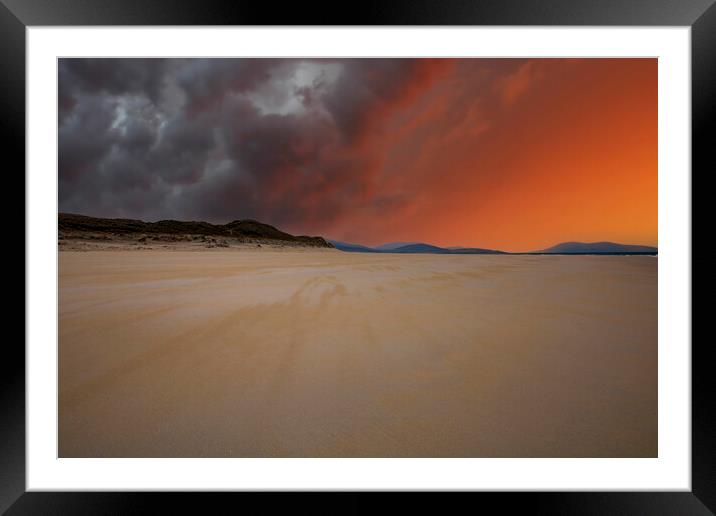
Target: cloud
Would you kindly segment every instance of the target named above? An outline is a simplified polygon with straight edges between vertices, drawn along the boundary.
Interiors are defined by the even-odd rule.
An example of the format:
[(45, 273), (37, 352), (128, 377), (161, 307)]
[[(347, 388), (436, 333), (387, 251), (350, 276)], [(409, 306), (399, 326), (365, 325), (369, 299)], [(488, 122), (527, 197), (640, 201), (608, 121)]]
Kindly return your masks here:
[(365, 201), (374, 189), (373, 180), (379, 160), (365, 146), (366, 138), (396, 106), (405, 105), (428, 86), (442, 64), (423, 60), (156, 59), (61, 59), (59, 67), (59, 154), (60, 210), (108, 216), (204, 218), (218, 220), (252, 217), (294, 227), (318, 227)]
[(59, 210), (98, 216), (132, 217), (153, 220), (172, 218), (223, 222), (248, 217), (274, 224), (288, 231), (351, 238), (365, 242), (378, 239), (382, 227), (402, 227), (415, 222), (434, 201), (426, 201), (449, 173), (475, 175), (476, 169), (461, 165), (490, 150), (482, 147), (482, 139), (499, 118), (501, 106), (514, 103), (540, 75), (528, 60), (436, 59), (61, 59), (59, 65)]

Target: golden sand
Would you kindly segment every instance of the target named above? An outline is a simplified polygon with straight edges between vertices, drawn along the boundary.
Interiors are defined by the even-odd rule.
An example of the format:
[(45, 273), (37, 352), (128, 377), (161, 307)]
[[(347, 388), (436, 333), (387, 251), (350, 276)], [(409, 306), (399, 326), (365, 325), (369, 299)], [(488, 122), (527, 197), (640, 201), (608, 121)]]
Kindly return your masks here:
[(640, 256), (527, 256), (350, 254), (332, 250), (152, 251), (62, 252), (59, 257), (59, 453), (61, 457), (650, 457), (657, 456), (657, 258)]

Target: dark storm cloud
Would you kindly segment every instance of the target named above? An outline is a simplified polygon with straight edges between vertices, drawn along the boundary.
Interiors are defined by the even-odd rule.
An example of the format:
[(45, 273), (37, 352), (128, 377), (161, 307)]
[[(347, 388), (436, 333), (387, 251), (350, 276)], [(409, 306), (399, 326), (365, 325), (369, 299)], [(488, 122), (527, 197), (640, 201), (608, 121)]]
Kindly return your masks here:
[[(93, 167), (100, 163), (111, 148), (115, 137), (111, 126), (114, 120), (115, 103), (110, 99), (93, 96), (85, 96), (80, 103), (75, 103), (70, 117), (65, 117), (59, 127), (59, 180), (74, 183), (87, 174), (91, 174), (95, 171)], [(68, 191), (60, 191), (60, 198), (72, 193)]]
[(331, 113), (336, 123), (349, 140), (360, 136), (376, 111), (387, 108), (393, 103), (409, 101), (413, 93), (423, 87), (425, 82), (431, 79), (431, 75), (445, 66), (445, 61), (433, 60), (397, 59), (360, 59), (352, 62), (347, 66), (335, 85), (322, 101)]
[(186, 103), (185, 108), (187, 112), (194, 113), (218, 107), (227, 95), (250, 91), (269, 80), (271, 73), (277, 70), (281, 64), (281, 60), (249, 59), (216, 59), (210, 60), (196, 59), (185, 61), (176, 71), (176, 82), (186, 95)]
[(354, 152), (374, 117), (408, 94), (416, 82), (425, 79), (426, 62), (406, 60), (344, 60), (202, 59), (61, 59), (59, 65), (59, 160), (60, 210), (103, 216), (124, 216), (153, 219), (166, 217), (207, 219), (217, 221), (251, 217), (290, 227), (302, 227), (302, 221), (310, 221), (311, 228), (364, 202), (370, 194), (375, 158)]
[(98, 58), (94, 59), (61, 59), (59, 63), (59, 86), (61, 94), (72, 95), (79, 92), (84, 93), (97, 93), (104, 92), (112, 94), (124, 94), (128, 93), (143, 94), (153, 100), (158, 98), (165, 72), (167, 61), (162, 59), (123, 59)]

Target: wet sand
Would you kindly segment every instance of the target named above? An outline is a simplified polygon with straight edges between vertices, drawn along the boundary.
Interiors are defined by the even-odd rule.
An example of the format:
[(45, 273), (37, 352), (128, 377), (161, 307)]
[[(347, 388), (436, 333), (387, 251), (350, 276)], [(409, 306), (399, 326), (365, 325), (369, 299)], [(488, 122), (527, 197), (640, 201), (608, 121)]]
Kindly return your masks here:
[(64, 457), (652, 457), (657, 455), (657, 258), (645, 256), (570, 256), (400, 255), (352, 254), (332, 250), (176, 251), (175, 250), (60, 252), (59, 257), (59, 456)]

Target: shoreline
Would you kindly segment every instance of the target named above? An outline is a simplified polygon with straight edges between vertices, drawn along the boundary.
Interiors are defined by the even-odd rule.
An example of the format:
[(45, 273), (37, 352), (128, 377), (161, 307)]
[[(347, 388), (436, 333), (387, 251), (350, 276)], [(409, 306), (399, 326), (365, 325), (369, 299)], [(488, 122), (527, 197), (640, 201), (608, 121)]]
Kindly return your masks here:
[(560, 256), (632, 256), (636, 257), (645, 256), (657, 258), (659, 253), (544, 253), (522, 252), (479, 253), (437, 253), (423, 252), (401, 253), (385, 251), (381, 252), (354, 252), (346, 251), (335, 248), (288, 244), (279, 241), (250, 243), (246, 242), (228, 243), (228, 245), (208, 245), (185, 243), (168, 243), (154, 242), (150, 244), (140, 243), (131, 240), (106, 242), (87, 239), (64, 239), (58, 241), (58, 248), (59, 252), (78, 251), (82, 252), (103, 251), (107, 252), (118, 251), (212, 251), (220, 250), (229, 251), (295, 251), (336, 252), (347, 255), (416, 256)]

